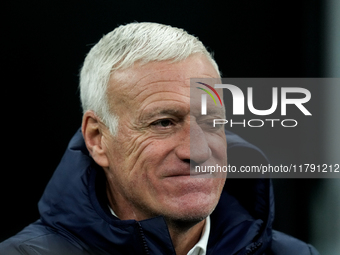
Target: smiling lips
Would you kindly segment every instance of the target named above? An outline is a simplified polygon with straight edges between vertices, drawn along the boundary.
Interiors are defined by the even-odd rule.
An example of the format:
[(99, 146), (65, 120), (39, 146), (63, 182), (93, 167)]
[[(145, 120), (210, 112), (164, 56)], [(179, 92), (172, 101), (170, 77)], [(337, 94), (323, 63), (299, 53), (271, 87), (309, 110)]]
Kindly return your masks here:
[(163, 176), (166, 178), (169, 177), (177, 177), (194, 176), (210, 174), (209, 172), (198, 172), (193, 169), (189, 170), (189, 169), (182, 170), (184, 169), (178, 169), (174, 170), (171, 170)]

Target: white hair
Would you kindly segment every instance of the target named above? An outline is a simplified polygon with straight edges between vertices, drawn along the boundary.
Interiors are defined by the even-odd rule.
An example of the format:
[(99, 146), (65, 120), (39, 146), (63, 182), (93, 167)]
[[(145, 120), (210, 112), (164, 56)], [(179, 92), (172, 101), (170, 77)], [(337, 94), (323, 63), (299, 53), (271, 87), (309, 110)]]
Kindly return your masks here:
[(92, 110), (103, 122), (109, 129), (112, 135), (117, 134), (118, 124), (118, 117), (110, 110), (107, 93), (108, 82), (111, 75), (114, 71), (128, 68), (138, 61), (142, 65), (154, 61), (163, 61), (167, 60), (177, 62), (184, 60), (194, 53), (201, 53), (207, 57), (218, 73), (219, 73), (218, 67), (212, 56), (199, 39), (191, 35), (182, 29), (155, 23), (148, 23), (132, 23), (118, 27), (103, 37), (90, 51), (86, 57), (80, 75), (80, 91), (82, 107), (84, 113), (88, 110)]

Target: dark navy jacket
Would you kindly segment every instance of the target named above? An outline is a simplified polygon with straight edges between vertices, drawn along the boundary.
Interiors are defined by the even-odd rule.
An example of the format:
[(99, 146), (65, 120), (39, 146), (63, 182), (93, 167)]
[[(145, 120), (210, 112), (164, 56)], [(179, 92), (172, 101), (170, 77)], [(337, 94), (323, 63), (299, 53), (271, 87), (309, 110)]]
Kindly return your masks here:
[[(106, 183), (103, 170), (98, 167), (89, 155), (79, 129), (72, 139), (59, 165), (47, 186), (38, 206), (41, 218), (25, 228), (21, 232), (0, 244), (0, 254), (5, 255), (27, 254), (31, 255), (42, 254), (75, 255), (98, 254), (175, 254), (166, 223), (161, 216), (141, 221), (130, 220), (122, 221), (113, 216), (109, 211), (105, 188)], [(206, 254), (235, 254), (296, 255), (319, 254), (313, 247), (285, 234), (272, 230), (272, 223), (274, 215), (274, 204), (272, 188), (270, 179), (227, 179), (225, 187), (218, 205), (211, 216), (211, 230)], [(260, 150), (232, 133), (226, 132), (228, 144), (228, 159), (230, 164), (259, 164), (268, 162)]]

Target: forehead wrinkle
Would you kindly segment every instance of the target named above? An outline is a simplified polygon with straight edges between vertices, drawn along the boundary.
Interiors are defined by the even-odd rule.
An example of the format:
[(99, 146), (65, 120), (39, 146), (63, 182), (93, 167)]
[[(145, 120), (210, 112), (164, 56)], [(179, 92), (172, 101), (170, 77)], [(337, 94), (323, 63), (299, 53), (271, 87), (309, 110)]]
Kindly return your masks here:
[[(167, 89), (168, 90), (156, 91), (155, 91), (147, 95), (145, 99), (143, 101), (152, 96), (160, 94), (176, 94), (176, 96), (181, 96), (189, 97), (189, 94), (190, 93), (182, 93), (173, 90)], [(139, 92), (132, 96), (131, 100), (135, 100), (139, 97), (144, 95), (142, 94), (148, 93), (148, 89), (141, 89)], [(188, 96), (186, 95), (187, 94), (188, 94)]]
[[(163, 73), (167, 73), (166, 74), (165, 76), (169, 77), (169, 81), (171, 80), (175, 80), (182, 81), (186, 79), (184, 75), (180, 72), (183, 69), (176, 70), (176, 68), (170, 68), (170, 66), (169, 65), (166, 69), (156, 70), (145, 75), (139, 79), (138, 83), (146, 79), (150, 76), (154, 76), (156, 78), (162, 76), (160, 77), (164, 77)], [(174, 73), (178, 74), (176, 76), (178, 77), (174, 78), (173, 72)], [(155, 78), (150, 78), (153, 79)], [(171, 63), (170, 65), (172, 65)], [(155, 69), (157, 69), (156, 67)]]
[(202, 74), (199, 76), (197, 76), (185, 78), (185, 80), (196, 79), (221, 79), (221, 78), (219, 75), (218, 77), (207, 74)]
[[(111, 75), (110, 80), (115, 80), (119, 83), (120, 87), (122, 90), (126, 89), (133, 90), (138, 86), (142, 87), (148, 84), (151, 84), (159, 82), (181, 82), (181, 83), (186, 79), (183, 77), (178, 79), (177, 77), (175, 80), (173, 73), (176, 72), (178, 76), (182, 76), (178, 70), (171, 69), (169, 68), (165, 70), (154, 71), (150, 73), (144, 75), (143, 74), (143, 70), (139, 69), (138, 70), (134, 70), (134, 68), (130, 68), (132, 69), (123, 70), (120, 72), (115, 73)], [(147, 82), (143, 85), (140, 85), (140, 83), (143, 83), (145, 79), (146, 79), (150, 76), (154, 76), (153, 81)], [(129, 80), (133, 80), (138, 79), (137, 81), (130, 84), (129, 84), (125, 81)], [(161, 74), (163, 73), (167, 73), (167, 78), (166, 78)], [(138, 78), (139, 75), (143, 75), (141, 78)], [(159, 80), (156, 80), (158, 76)]]
[[(148, 107), (150, 104), (158, 102), (163, 102), (167, 101), (176, 102), (183, 104), (186, 104), (187, 102), (180, 100), (175, 99), (171, 99), (167, 98), (169, 99), (161, 99), (155, 100), (151, 103), (145, 106), (146, 107)], [(185, 97), (187, 97), (186, 95)]]
[[(175, 82), (180, 84), (184, 84), (185, 86), (185, 81), (181, 80), (173, 79), (159, 79), (161, 80), (157, 80), (146, 83), (140, 86), (142, 87), (153, 84), (158, 83), (162, 83)], [(140, 83), (140, 81), (136, 83), (136, 85)]]
[[(139, 86), (139, 90), (136, 90), (136, 88), (140, 82), (140, 79), (137, 83), (128, 85), (126, 82), (124, 84), (124, 79), (118, 79), (114, 78), (110, 85), (113, 83), (117, 86), (109, 86), (108, 89), (109, 94), (109, 98), (116, 99), (114, 98), (119, 98), (119, 101), (123, 102), (131, 100), (134, 100), (144, 93), (148, 93), (149, 90), (153, 84), (159, 83), (178, 82), (178, 83), (172, 87), (179, 86), (185, 89), (186, 85), (187, 84), (183, 84), (183, 81), (173, 80), (161, 80), (155, 81)], [(157, 91), (152, 93), (147, 97), (157, 94), (162, 93), (177, 93), (172, 90), (165, 90), (161, 91)], [(145, 89), (141, 88), (145, 87)]]
[[(177, 102), (177, 105), (167, 106), (168, 108), (170, 107), (174, 108), (178, 107), (178, 104), (181, 104), (188, 105), (189, 110), (190, 109), (189, 100), (187, 102), (185, 101), (174, 98), (161, 98), (163, 99), (158, 99), (154, 100), (151, 102), (147, 104), (143, 104), (146, 99), (141, 102), (142, 107), (140, 108), (141, 112), (144, 112), (146, 108), (153, 104), (157, 102), (164, 102), (169, 101), (173, 103)], [(161, 92), (157, 92), (153, 94), (152, 95), (163, 93)], [(191, 97), (184, 95), (180, 95), (187, 98), (189, 98)], [(182, 107), (184, 106), (179, 106)], [(163, 107), (162, 105), (161, 107)]]

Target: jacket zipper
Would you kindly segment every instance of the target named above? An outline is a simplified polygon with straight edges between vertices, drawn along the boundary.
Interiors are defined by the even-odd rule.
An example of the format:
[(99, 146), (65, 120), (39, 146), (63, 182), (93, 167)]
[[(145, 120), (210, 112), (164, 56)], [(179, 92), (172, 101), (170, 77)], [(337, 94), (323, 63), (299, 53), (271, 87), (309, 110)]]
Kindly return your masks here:
[(249, 255), (253, 254), (261, 247), (263, 243), (261, 242), (256, 242), (258, 243), (253, 243), (251, 247), (249, 247), (248, 251), (243, 255)]
[(143, 232), (141, 224), (138, 222), (137, 221), (138, 225), (139, 231), (142, 241), (144, 253), (147, 255), (150, 255), (146, 240)]

